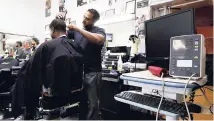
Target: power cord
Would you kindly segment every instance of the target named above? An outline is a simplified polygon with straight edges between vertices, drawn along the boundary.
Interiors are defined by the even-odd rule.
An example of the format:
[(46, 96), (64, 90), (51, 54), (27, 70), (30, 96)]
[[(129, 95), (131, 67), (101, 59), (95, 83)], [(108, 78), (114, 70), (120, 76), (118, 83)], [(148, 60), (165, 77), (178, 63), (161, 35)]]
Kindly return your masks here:
[(158, 121), (158, 118), (160, 109), (164, 96), (164, 85), (165, 87), (164, 79), (163, 78), (164, 74), (163, 72), (161, 76), (162, 84), (162, 94), (160, 102), (158, 108), (156, 115), (156, 121)]
[[(207, 89), (211, 91), (214, 91), (210, 88), (206, 87), (201, 87), (200, 90), (202, 93), (201, 95), (195, 95), (195, 92), (196, 90), (191, 93), (190, 96), (190, 100), (188, 101), (193, 102), (194, 102), (194, 97), (199, 96), (204, 96), (206, 100), (210, 105), (209, 109), (212, 114), (213, 114), (213, 106), (214, 104), (211, 103), (211, 101), (209, 101), (208, 97), (206, 95), (206, 90), (204, 89)], [(192, 119), (193, 119), (192, 115), (191, 118)]]
[(213, 91), (213, 89), (206, 87), (202, 87), (207, 89), (209, 89), (207, 90)]
[(204, 97), (208, 103), (209, 103), (210, 107), (209, 109), (212, 114), (213, 114), (213, 105), (209, 100), (205, 93), (205, 92), (201, 87), (200, 89)]
[[(196, 91), (195, 93), (195, 91), (191, 93), (189, 98), (189, 102), (192, 102), (193, 104)], [(190, 114), (191, 118), (192, 121), (194, 119), (193, 114)]]
[(187, 120), (191, 121), (191, 118), (189, 110), (187, 104), (186, 99), (185, 101), (186, 95), (186, 90), (187, 86), (192, 78), (195, 74), (192, 74), (192, 75), (188, 80), (186, 84), (184, 89), (184, 93), (183, 96), (186, 109), (188, 114), (188, 118), (190, 118)]
[(212, 104), (209, 109), (212, 114), (213, 114), (213, 104)]

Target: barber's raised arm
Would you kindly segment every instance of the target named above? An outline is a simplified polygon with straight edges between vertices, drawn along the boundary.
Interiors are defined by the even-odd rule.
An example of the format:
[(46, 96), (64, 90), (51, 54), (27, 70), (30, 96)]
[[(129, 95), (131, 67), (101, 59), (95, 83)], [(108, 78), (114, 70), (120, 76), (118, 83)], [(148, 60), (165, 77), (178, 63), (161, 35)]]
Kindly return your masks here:
[[(75, 31), (73, 30), (68, 30), (67, 33), (67, 37), (70, 39), (74, 39), (74, 35)], [(56, 19), (66, 20), (65, 19), (65, 15), (67, 14), (65, 14), (61, 12), (56, 15)]]
[(90, 42), (95, 43), (99, 45), (103, 45), (103, 44), (105, 40), (105, 33), (103, 29), (98, 30), (97, 33), (95, 33), (89, 32), (74, 25), (70, 25), (68, 26), (69, 30), (75, 30), (81, 33), (83, 37), (84, 37), (90, 41)]
[(67, 33), (67, 37), (70, 39), (74, 39), (74, 35), (75, 31), (73, 30), (68, 30)]

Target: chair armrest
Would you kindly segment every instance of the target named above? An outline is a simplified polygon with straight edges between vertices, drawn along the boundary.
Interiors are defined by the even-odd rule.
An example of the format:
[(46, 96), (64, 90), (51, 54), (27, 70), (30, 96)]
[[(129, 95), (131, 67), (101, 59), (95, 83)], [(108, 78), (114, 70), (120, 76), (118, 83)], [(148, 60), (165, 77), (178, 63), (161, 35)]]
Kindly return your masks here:
[(82, 91), (82, 88), (78, 89), (71, 90), (71, 94)]
[(79, 102), (77, 102), (70, 105), (64, 106), (58, 108), (52, 109), (45, 109), (41, 108), (39, 109), (39, 113), (43, 115), (50, 115), (51, 113), (58, 112), (58, 111), (62, 113), (62, 110), (66, 110), (70, 108), (72, 108), (78, 106), (79, 106)]
[(13, 66), (12, 69), (12, 75), (16, 75), (21, 68), (20, 66)]
[(5, 69), (1, 69), (0, 71), (10, 71), (10, 69), (8, 68), (3, 68)]
[(10, 92), (2, 92), (4, 93), (0, 93), (0, 96), (10, 96)]
[(12, 72), (14, 70), (18, 70), (22, 68), (19, 66), (12, 66)]

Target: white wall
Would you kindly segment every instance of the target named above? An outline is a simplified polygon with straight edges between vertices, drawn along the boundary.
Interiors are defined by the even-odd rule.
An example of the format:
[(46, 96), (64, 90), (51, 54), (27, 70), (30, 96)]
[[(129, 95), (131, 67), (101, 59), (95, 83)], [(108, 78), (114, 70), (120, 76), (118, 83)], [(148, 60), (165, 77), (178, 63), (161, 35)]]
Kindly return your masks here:
[(120, 22), (110, 24), (102, 25), (99, 26), (105, 29), (106, 33), (113, 33), (113, 41), (108, 43), (109, 48), (110, 47), (117, 46), (130, 46), (130, 44), (128, 40), (130, 35), (131, 35), (135, 33), (135, 30), (134, 26), (135, 22), (132, 20), (128, 21)]
[(44, 18), (45, 14), (44, 9), (45, 11), (45, 0), (0, 0), (0, 16), (1, 14), (0, 23), (0, 31), (2, 32), (18, 34), (22, 34), (32, 36), (34, 35), (39, 38), (40, 41), (44, 41), (44, 29), (45, 23)]
[[(76, 20), (77, 25), (80, 27), (82, 26), (82, 22), (84, 14), (85, 13), (87, 9), (92, 8), (97, 9), (100, 13), (105, 12), (105, 11), (110, 9), (115, 8), (115, 17), (105, 18), (101, 19), (97, 24), (99, 26), (105, 29), (106, 33), (112, 33), (114, 37), (113, 40), (114, 38), (113, 42), (108, 44), (110, 46), (130, 46), (129, 43), (129, 35), (135, 33), (135, 26), (134, 15), (125, 15), (125, 13), (123, 13), (119, 15), (120, 12), (125, 10), (125, 5), (126, 1), (131, 1), (129, 0), (118, 0), (121, 1), (116, 4), (113, 4), (110, 8), (108, 5), (108, 0), (98, 0), (96, 1), (80, 7), (77, 7), (77, 0), (66, 0), (65, 7), (68, 11), (67, 18), (71, 18), (71, 21)], [(55, 17), (59, 10), (58, 9), (59, 3), (58, 5), (58, 0), (52, 0), (51, 16), (46, 18), (45, 19), (45, 24), (48, 25)]]
[[(115, 4), (109, 7), (108, 4), (108, 0), (98, 0), (96, 1), (91, 3), (84, 6), (78, 7), (76, 11), (79, 11), (77, 12), (75, 17), (76, 17), (78, 25), (82, 25), (81, 24), (83, 17), (83, 16), (87, 9), (92, 8), (97, 9), (100, 13), (104, 12), (105, 14), (105, 11), (111, 9), (115, 9), (115, 16), (113, 17), (105, 17), (100, 19), (97, 24), (100, 27), (105, 29), (106, 33), (112, 33), (113, 35), (113, 42), (108, 43), (108, 46), (130, 46), (129, 40), (128, 40), (130, 35), (135, 33), (135, 23), (134, 18), (133, 20), (134, 15), (126, 15), (124, 10), (125, 10), (125, 2), (130, 0), (121, 0)], [(122, 13), (120, 12), (123, 11)]]
[[(58, 13), (59, 9), (58, 4), (59, 6), (59, 0), (51, 0), (51, 15), (47, 17), (45, 17), (45, 25), (51, 24), (49, 23), (55, 18), (57, 13)], [(45, 15), (45, 10), (43, 12)], [(45, 31), (45, 26), (44, 29)], [(66, 0), (68, 1), (70, 0)], [(44, 1), (45, 1), (46, 0), (44, 0)]]

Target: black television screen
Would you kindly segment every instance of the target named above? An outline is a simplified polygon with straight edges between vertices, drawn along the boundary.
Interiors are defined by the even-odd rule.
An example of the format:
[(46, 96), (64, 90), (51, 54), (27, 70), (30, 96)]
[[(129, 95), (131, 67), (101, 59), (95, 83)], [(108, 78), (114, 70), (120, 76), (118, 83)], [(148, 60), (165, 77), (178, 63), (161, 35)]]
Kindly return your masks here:
[(176, 13), (170, 14), (153, 19), (149, 20), (145, 22), (145, 30), (146, 39), (145, 37), (146, 47), (146, 58), (149, 60), (161, 60), (168, 59), (170, 54), (170, 38), (174, 36), (186, 35), (195, 34), (194, 12), (194, 9), (187, 9)]

